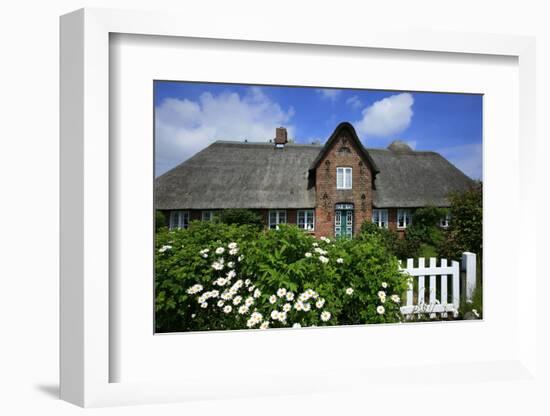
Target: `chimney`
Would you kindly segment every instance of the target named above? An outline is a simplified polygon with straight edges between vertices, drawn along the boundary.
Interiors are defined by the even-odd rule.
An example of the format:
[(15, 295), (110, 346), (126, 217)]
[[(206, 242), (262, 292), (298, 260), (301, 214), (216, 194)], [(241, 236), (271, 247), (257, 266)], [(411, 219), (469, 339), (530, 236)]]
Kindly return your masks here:
[(276, 148), (283, 148), (284, 146), (288, 141), (286, 128), (282, 127), (277, 127), (276, 130), (275, 144)]

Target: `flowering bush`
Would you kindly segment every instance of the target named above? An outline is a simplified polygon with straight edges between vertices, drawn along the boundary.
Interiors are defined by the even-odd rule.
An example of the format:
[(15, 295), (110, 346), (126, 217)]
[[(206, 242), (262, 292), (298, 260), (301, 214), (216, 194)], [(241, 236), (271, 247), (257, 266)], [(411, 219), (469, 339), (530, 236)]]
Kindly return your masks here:
[(388, 254), (383, 245), (374, 238), (367, 241), (346, 239), (332, 241), (327, 238), (316, 239), (293, 226), (280, 225), (279, 230), (263, 231), (253, 227), (197, 222), (193, 222), (187, 230), (162, 230), (157, 234), (156, 251), (156, 328), (158, 332), (201, 330), (321, 326), (325, 325), (399, 322), (402, 318), (399, 309), (401, 296), (405, 289), (406, 281), (399, 271), (397, 260)]

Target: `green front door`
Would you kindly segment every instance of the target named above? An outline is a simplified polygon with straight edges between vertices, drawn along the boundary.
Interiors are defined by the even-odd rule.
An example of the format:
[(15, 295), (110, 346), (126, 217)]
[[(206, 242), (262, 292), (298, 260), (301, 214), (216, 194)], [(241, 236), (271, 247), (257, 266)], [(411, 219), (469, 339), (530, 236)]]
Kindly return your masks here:
[(335, 237), (347, 237), (351, 238), (353, 234), (353, 210), (349, 210), (337, 209), (335, 212)]

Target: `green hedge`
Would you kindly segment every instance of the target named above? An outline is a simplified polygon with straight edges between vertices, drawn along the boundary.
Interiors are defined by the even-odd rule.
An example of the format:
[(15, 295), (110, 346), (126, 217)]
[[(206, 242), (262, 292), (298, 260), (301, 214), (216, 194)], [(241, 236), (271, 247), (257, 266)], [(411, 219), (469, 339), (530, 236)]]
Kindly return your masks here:
[(314, 326), (398, 322), (402, 319), (399, 309), (401, 296), (405, 290), (406, 280), (398, 269), (397, 259), (388, 252), (380, 237), (372, 236), (367, 239), (317, 240), (294, 226), (281, 225), (279, 230), (260, 230), (254, 226), (201, 222), (191, 222), (189, 229), (169, 231), (162, 228), (157, 235), (155, 256), (156, 330), (162, 332), (259, 328), (270, 327)]

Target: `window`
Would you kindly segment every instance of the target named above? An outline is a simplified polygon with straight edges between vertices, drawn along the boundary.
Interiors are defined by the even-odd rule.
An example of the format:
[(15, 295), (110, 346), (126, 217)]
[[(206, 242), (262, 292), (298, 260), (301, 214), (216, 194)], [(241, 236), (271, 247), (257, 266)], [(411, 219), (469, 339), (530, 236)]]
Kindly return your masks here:
[(397, 228), (401, 229), (405, 229), (406, 228), (411, 224), (412, 216), (411, 211), (408, 209), (398, 209), (397, 212)]
[(184, 228), (188, 228), (189, 224), (189, 212), (187, 211), (171, 211), (170, 214), (170, 229)]
[(281, 224), (286, 224), (287, 222), (287, 218), (286, 211), (284, 210), (270, 210), (269, 213), (269, 228), (272, 229), (278, 229), (278, 225)]
[(211, 210), (206, 210), (208, 211), (202, 211), (202, 221), (211, 221), (214, 219), (216, 212)]
[(299, 228), (309, 231), (313, 231), (314, 229), (314, 211), (312, 210), (299, 210), (298, 213), (298, 219), (297, 223)]
[(448, 228), (450, 223), (450, 214), (451, 213), (447, 212), (444, 217), (440, 219), (440, 226), (443, 228)]
[(380, 227), (387, 228), (388, 226), (388, 210), (386, 209), (373, 209), (372, 222), (376, 224)]
[(352, 189), (352, 168), (350, 167), (337, 167), (337, 189)]

